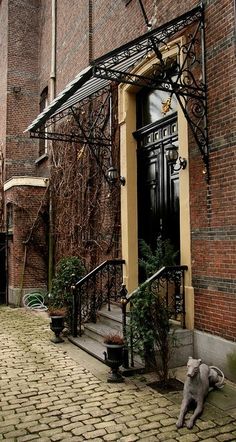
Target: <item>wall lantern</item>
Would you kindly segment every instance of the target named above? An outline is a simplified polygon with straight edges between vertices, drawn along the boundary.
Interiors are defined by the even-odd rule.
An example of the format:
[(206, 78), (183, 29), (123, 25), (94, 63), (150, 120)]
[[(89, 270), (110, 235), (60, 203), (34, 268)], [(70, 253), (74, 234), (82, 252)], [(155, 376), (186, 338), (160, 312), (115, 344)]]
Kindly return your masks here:
[(115, 167), (112, 166), (108, 169), (107, 174), (107, 179), (110, 184), (114, 185), (118, 182), (122, 185), (124, 186), (125, 184), (125, 178), (121, 176), (119, 176), (118, 171)]
[(175, 167), (177, 163), (177, 160), (179, 160), (179, 167), (174, 169), (175, 171), (179, 171), (181, 169), (185, 169), (187, 165), (187, 161), (185, 158), (179, 157), (178, 151), (176, 146), (172, 143), (170, 143), (166, 148), (166, 157), (169, 164), (171, 164)]

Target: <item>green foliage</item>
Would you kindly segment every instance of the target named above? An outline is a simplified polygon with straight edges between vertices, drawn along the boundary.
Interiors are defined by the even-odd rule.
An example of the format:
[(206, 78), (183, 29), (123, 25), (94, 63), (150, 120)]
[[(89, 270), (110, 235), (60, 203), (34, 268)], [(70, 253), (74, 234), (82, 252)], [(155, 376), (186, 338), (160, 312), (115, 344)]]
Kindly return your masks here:
[[(138, 291), (133, 300), (131, 313), (130, 328), (132, 330), (134, 345), (144, 359), (148, 368), (155, 369), (158, 373), (160, 380), (167, 382), (169, 374), (168, 375), (169, 362), (173, 347), (174, 341), (174, 334), (170, 332), (170, 321), (171, 313), (166, 305), (165, 299), (160, 294), (150, 287), (143, 285)], [(156, 354), (159, 354), (161, 361), (158, 362), (156, 358)]]
[(151, 276), (156, 272), (163, 266), (171, 266), (176, 264), (177, 259), (178, 255), (178, 251), (175, 250), (174, 247), (169, 239), (161, 239), (161, 237), (157, 237), (157, 243), (156, 248), (153, 252), (151, 248), (144, 240), (140, 240), (139, 245), (141, 258), (139, 260), (139, 264), (140, 268), (144, 273), (147, 278)]
[[(154, 369), (158, 372), (161, 381), (167, 382), (169, 374), (169, 363), (175, 340), (174, 332), (170, 332), (170, 320), (172, 313), (168, 307), (164, 296), (157, 289), (154, 283), (148, 285), (144, 282), (133, 298), (130, 324), (133, 335), (133, 340), (135, 344), (136, 348), (144, 359), (147, 367)], [(162, 239), (158, 237), (155, 251), (143, 240), (140, 240), (140, 253), (141, 257), (139, 261), (140, 268), (146, 279), (151, 276), (164, 266), (172, 266), (176, 264), (178, 253), (172, 244), (169, 239)], [(159, 355), (160, 362), (158, 362), (155, 355)]]
[(63, 258), (59, 261), (56, 268), (56, 272), (55, 276), (52, 281), (52, 293), (50, 294), (49, 303), (50, 307), (59, 308), (63, 307), (67, 307), (69, 313), (71, 312), (72, 304), (72, 300), (70, 291), (70, 287), (72, 283), (78, 280), (85, 275), (85, 269), (80, 259), (74, 256)]
[(236, 351), (234, 351), (232, 352), (227, 354), (227, 359), (228, 367), (229, 367), (232, 378), (233, 381), (236, 382)]

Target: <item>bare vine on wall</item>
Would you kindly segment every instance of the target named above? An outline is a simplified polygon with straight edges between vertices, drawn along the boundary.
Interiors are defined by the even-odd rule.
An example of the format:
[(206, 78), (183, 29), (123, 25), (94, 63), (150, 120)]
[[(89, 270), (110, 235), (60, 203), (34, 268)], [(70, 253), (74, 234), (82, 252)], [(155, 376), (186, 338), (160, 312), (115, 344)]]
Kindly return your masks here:
[[(30, 196), (26, 188), (18, 188), (16, 193), (11, 194), (6, 201), (7, 204), (10, 203), (14, 206), (14, 225), (13, 238), (8, 240), (9, 254), (8, 260), (11, 260), (11, 255), (14, 254), (14, 260), (15, 264), (12, 270), (14, 272), (19, 268), (19, 284), (22, 291), (25, 286), (33, 285), (46, 287), (47, 279), (48, 252), (47, 239), (48, 213), (48, 189), (46, 189), (43, 195), (41, 194)], [(11, 285), (11, 273), (9, 283)]]
[[(64, 256), (75, 255), (82, 259), (88, 270), (93, 268), (105, 259), (120, 256), (120, 191), (118, 187), (110, 187), (104, 178), (103, 172), (99, 166), (88, 143), (79, 143), (53, 142), (51, 159), (51, 176), (50, 180), (53, 202), (55, 257), (57, 261)], [(112, 122), (112, 135), (111, 160), (114, 164), (119, 165), (119, 159), (117, 121), (116, 114), (113, 110), (112, 121), (107, 117), (103, 119), (101, 128), (104, 135), (111, 129), (109, 126)], [(69, 118), (59, 128), (68, 134), (79, 129), (74, 118)], [(104, 150), (102, 146), (95, 146), (96, 154), (101, 165), (107, 160), (104, 155)], [(91, 118), (91, 102), (83, 110), (83, 116), (84, 120)], [(117, 93), (113, 92), (113, 109), (117, 109), (115, 101)], [(99, 106), (98, 100), (92, 106)]]

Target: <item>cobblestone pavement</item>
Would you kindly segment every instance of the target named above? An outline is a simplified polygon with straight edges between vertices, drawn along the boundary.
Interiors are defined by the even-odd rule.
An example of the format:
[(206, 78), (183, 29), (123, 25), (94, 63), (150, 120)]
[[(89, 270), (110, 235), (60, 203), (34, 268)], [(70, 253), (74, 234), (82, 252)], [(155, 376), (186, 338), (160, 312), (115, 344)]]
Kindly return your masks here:
[[(204, 441), (211, 442), (236, 441), (236, 423), (234, 418), (207, 403), (203, 415), (191, 431), (184, 428), (177, 430), (175, 424), (178, 414), (179, 406), (168, 397), (163, 396), (141, 382), (134, 379), (126, 379), (124, 384), (109, 384), (95, 375), (81, 362), (72, 358), (70, 354), (63, 349), (63, 344), (58, 346), (50, 342), (51, 332), (46, 318), (23, 309), (11, 309), (7, 307), (0, 307), (0, 352), (1, 356), (0, 369), (0, 440), (23, 442), (38, 440), (42, 442), (55, 441), (112, 441), (129, 442), (141, 440), (146, 441), (185, 442)], [(104, 366), (104, 374), (108, 368)]]

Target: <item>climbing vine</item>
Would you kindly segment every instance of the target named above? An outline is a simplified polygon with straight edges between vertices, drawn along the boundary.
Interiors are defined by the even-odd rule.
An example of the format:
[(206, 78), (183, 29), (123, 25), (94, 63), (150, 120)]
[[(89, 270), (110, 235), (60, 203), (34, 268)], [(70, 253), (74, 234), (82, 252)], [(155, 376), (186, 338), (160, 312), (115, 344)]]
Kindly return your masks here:
[[(96, 266), (106, 259), (120, 257), (120, 186), (110, 186), (104, 178), (104, 173), (98, 165), (97, 158), (103, 167), (107, 159), (104, 155), (104, 146), (96, 146), (96, 160), (90, 145), (86, 143), (54, 141), (49, 144), (50, 150), (49, 164), (50, 168), (50, 179), (43, 195), (42, 190), (36, 191), (30, 196), (27, 188), (20, 188), (10, 193), (5, 202), (13, 205), (15, 218), (14, 223), (15, 234), (9, 241), (9, 249), (14, 255), (14, 259), (19, 270), (20, 285), (21, 291), (25, 288), (26, 281), (33, 286), (41, 281), (44, 287), (47, 283), (48, 261), (49, 207), (50, 197), (53, 210), (51, 224), (51, 229), (53, 236), (54, 263), (69, 256), (76, 256), (82, 261), (88, 271)], [(100, 125), (101, 132), (105, 135), (112, 130), (112, 146), (110, 152), (111, 162), (119, 167), (119, 145), (117, 117), (117, 93), (116, 89), (113, 93), (113, 111), (110, 117), (105, 117)], [(58, 129), (68, 134), (78, 130), (76, 119), (72, 116), (60, 123)], [(83, 110), (84, 118), (89, 119), (92, 114), (89, 101)], [(95, 102), (92, 106), (99, 106), (99, 102)]]
[[(119, 256), (120, 246), (120, 191), (118, 187), (108, 185), (89, 145), (76, 142), (69, 143), (60, 141), (53, 142), (51, 160), (51, 175), (50, 182), (52, 194), (53, 205), (55, 257), (56, 261), (66, 256), (78, 256), (85, 264), (87, 269), (93, 268), (105, 259)], [(114, 164), (119, 164), (118, 136), (116, 114), (112, 114), (112, 154)], [(72, 133), (78, 129), (74, 118), (69, 118), (60, 127), (63, 132)], [(104, 159), (103, 147), (96, 147), (96, 154), (102, 166)], [(89, 103), (83, 110), (84, 118), (90, 119), (91, 107)], [(105, 135), (108, 130), (109, 122), (107, 118), (103, 122), (102, 130)]]

